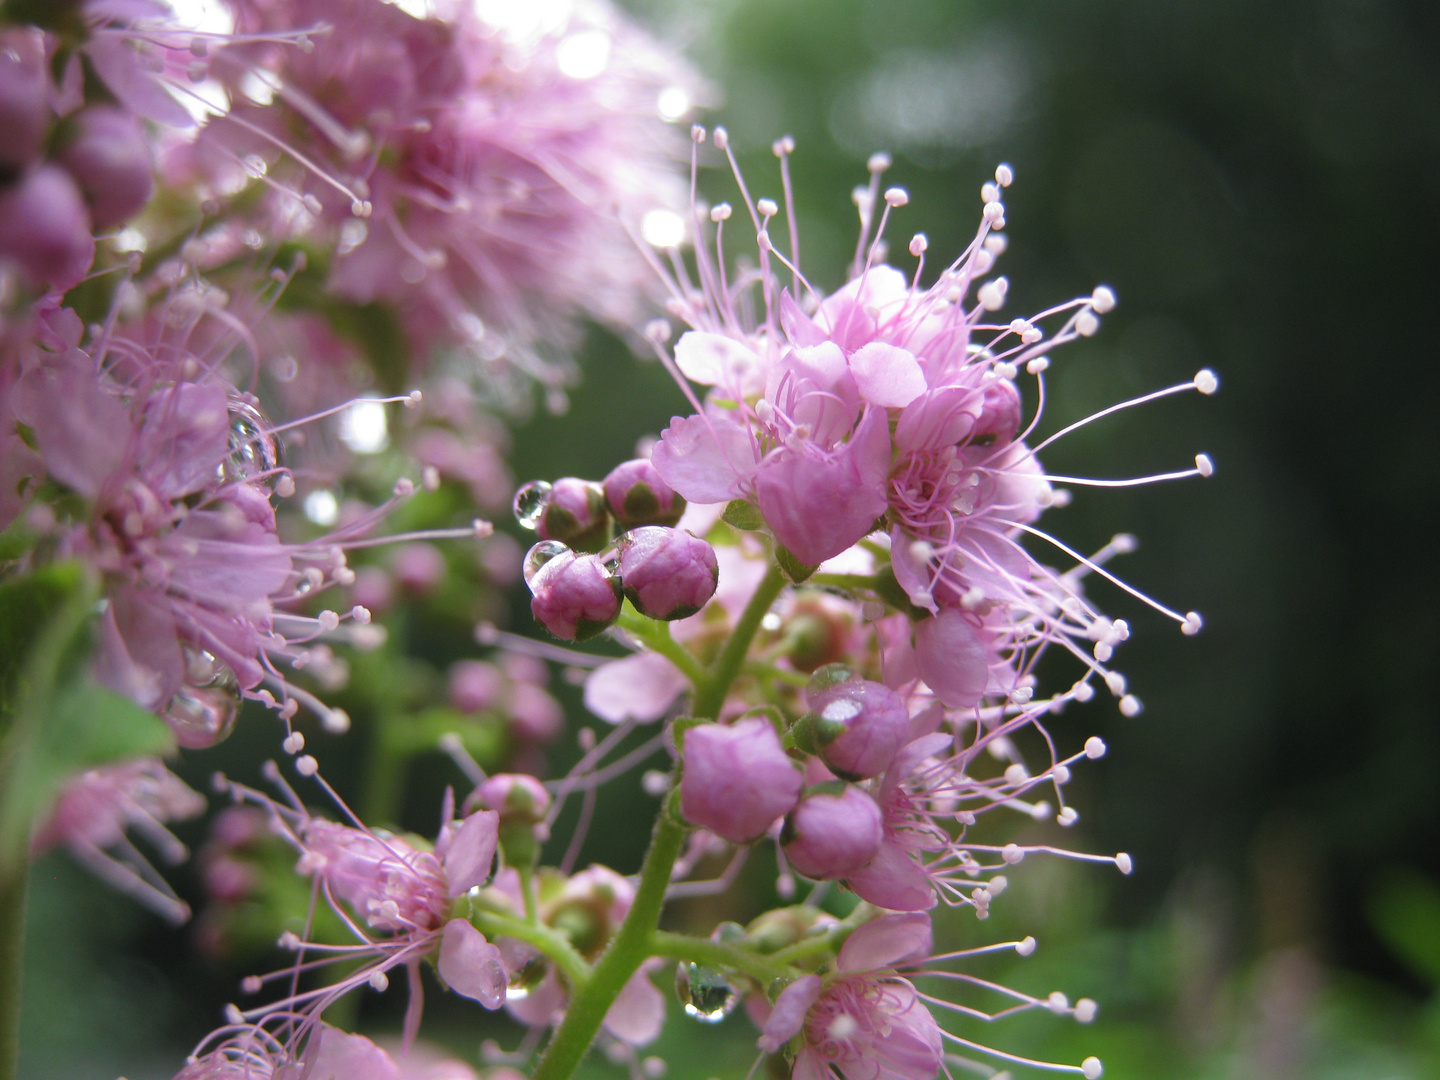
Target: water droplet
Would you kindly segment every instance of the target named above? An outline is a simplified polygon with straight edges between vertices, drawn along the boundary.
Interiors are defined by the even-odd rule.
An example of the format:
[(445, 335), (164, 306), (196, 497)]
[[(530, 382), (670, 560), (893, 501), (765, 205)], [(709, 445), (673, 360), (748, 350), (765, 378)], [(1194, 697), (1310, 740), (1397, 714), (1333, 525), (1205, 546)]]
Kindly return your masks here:
[[(270, 473), (280, 467), (282, 458), (279, 442), (270, 431), (270, 425), (257, 408), (242, 399), (232, 397), (228, 404), (229, 420), (229, 451), (220, 469), (221, 482), (237, 482), (247, 478)], [(267, 482), (274, 479), (267, 476)]]
[(230, 668), (207, 651), (187, 646), (185, 650), (185, 681), (164, 708), (162, 715), (173, 731), (180, 746), (189, 749), (205, 749), (223, 741), (233, 730), (240, 706), (241, 697), (236, 676)]
[(522, 527), (532, 530), (536, 529), (543, 514), (549, 504), (552, 485), (544, 481), (531, 481), (521, 486), (516, 493), (513, 505), (514, 516)]
[(506, 1001), (520, 1001), (528, 997), (545, 977), (548, 971), (548, 964), (544, 955), (536, 955), (513, 972), (505, 992)]
[(683, 961), (677, 966), (676, 981), (677, 992), (687, 1014), (706, 1023), (717, 1023), (733, 1012), (739, 1001), (739, 993), (718, 970), (698, 964)]
[(531, 547), (525, 558), (523, 565), (523, 574), (525, 582), (528, 586), (541, 568), (548, 562), (569, 550), (568, 546), (558, 541), (549, 540), (539, 542)]

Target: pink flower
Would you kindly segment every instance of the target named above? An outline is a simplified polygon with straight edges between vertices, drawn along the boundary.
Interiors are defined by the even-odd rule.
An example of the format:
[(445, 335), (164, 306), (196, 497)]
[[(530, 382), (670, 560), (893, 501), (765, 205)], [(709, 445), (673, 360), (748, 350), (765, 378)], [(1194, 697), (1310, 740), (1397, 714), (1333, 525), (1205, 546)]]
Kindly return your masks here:
[(685, 731), (681, 785), (682, 810), (687, 820), (737, 844), (749, 843), (764, 835), (775, 821), (792, 810), (800, 796), (802, 776), (782, 747), (773, 725), (766, 718), (752, 717), (727, 725), (705, 723)]
[(852, 933), (837, 958), (834, 973), (826, 978), (811, 974), (795, 980), (780, 993), (757, 1045), (774, 1054), (799, 1035), (793, 1074), (796, 1080), (830, 1080), (836, 1073), (848, 1080), (933, 1080), (941, 1068), (943, 1045), (941, 1030), (911, 984), (888, 969), (930, 951), (929, 916), (890, 916), (862, 925)]
[(872, 797), (854, 785), (832, 783), (819, 785), (805, 794), (787, 818), (781, 836), (786, 857), (799, 873), (818, 881), (846, 878), (863, 868), (878, 854), (883, 836), (881, 812)]
[(619, 583), (599, 557), (589, 554), (577, 555), (556, 541), (540, 541), (526, 558), (526, 579), (532, 594), (531, 610), (535, 618), (554, 636), (563, 640), (583, 640), (602, 632), (618, 618), (621, 608), (621, 592)]
[(671, 621), (695, 615), (711, 598), (717, 587), (719, 572), (715, 551), (707, 542), (684, 530), (657, 526), (642, 526), (623, 534), (614, 544), (619, 554), (619, 579), (626, 596), (641, 614), (653, 619)]
[(807, 701), (812, 711), (811, 733), (816, 749), (829, 768), (845, 779), (858, 780), (884, 772), (909, 736), (911, 723), (908, 707), (901, 697), (883, 684), (861, 679), (850, 679), (830, 686), (816, 693), (807, 693)]
[(66, 782), (47, 818), (38, 825), (31, 841), (32, 852), (37, 853), (62, 845), (101, 879), (178, 924), (189, 917), (189, 908), (125, 838), (129, 830), (147, 838), (167, 864), (177, 864), (187, 856), (186, 848), (166, 827), (167, 822), (195, 817), (205, 811), (205, 800), (154, 758), (144, 758), (92, 769)]
[(607, 475), (602, 485), (607, 505), (618, 526), (623, 530), (649, 525), (675, 526), (683, 514), (686, 502), (663, 480), (649, 459), (636, 459), (619, 465)]

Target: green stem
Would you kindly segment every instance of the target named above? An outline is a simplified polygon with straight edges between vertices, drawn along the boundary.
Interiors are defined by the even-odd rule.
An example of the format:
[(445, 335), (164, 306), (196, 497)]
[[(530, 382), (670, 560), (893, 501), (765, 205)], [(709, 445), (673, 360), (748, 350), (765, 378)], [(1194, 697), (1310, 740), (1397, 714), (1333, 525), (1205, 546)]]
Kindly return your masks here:
[(772, 980), (793, 974), (786, 967), (772, 963), (770, 958), (747, 949), (695, 936), (656, 931), (652, 938), (651, 949), (653, 954), (697, 963), (714, 968), (725, 968), (743, 973), (757, 980), (764, 989)]
[(488, 910), (477, 910), (469, 917), (472, 924), (489, 938), (508, 937), (523, 941), (537, 948), (557, 965), (574, 992), (578, 993), (591, 979), (591, 968), (565, 936), (542, 924), (533, 924)]
[(27, 864), (22, 859), (11, 872), (0, 877), (0, 910), (6, 913), (4, 930), (0, 934), (0, 1080), (15, 1080), (18, 1067), (20, 992), (24, 931), (24, 922)]
[(741, 670), (750, 646), (762, 619), (786, 585), (786, 579), (777, 565), (772, 565), (743, 612), (732, 635), (713, 664), (709, 673), (698, 685), (692, 713), (697, 717), (707, 719), (718, 718), (724, 699)]
[(876, 909), (862, 901), (846, 918), (830, 927), (826, 933), (809, 937), (770, 954), (767, 958), (771, 964), (782, 965), (795, 964), (815, 956), (837, 955), (851, 932), (859, 926), (875, 917)]
[[(657, 818), (641, 870), (636, 895), (628, 915), (582, 987), (575, 992), (562, 1021), (533, 1074), (533, 1080), (567, 1080), (583, 1060), (614, 1000), (643, 962), (656, 952), (657, 925), (674, 864), (682, 848), (686, 828), (671, 809), (672, 798), (668, 796)], [(742, 613), (731, 636), (709, 671), (697, 681), (693, 715), (705, 719), (716, 720), (729, 690), (740, 671), (762, 619), (787, 583), (778, 566), (772, 566)]]
[(689, 650), (673, 639), (668, 624), (649, 619), (634, 612), (627, 603), (619, 619), (619, 625), (640, 639), (647, 647), (669, 660), (689, 679), (693, 686), (699, 686), (707, 677), (704, 667)]
[(583, 1060), (614, 1000), (643, 961), (652, 955), (654, 934), (672, 869), (683, 843), (686, 828), (672, 817), (667, 806), (660, 811), (644, 863), (634, 901), (627, 917), (592, 972), (589, 981), (574, 994), (564, 1018), (533, 1075), (533, 1080), (567, 1080)]

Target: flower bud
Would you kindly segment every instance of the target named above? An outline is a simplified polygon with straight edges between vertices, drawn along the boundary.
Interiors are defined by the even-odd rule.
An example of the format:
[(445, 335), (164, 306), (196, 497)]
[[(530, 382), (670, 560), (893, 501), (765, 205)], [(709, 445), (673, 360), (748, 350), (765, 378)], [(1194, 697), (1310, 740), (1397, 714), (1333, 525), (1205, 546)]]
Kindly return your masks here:
[(823, 761), (840, 777), (857, 780), (877, 775), (889, 766), (909, 734), (910, 716), (903, 699), (894, 691), (880, 683), (863, 679), (840, 683), (820, 693), (807, 695), (812, 712), (801, 720), (809, 726), (810, 741)]
[(83, 278), (93, 261), (95, 248), (87, 210), (75, 183), (64, 169), (52, 164), (44, 164), (28, 173), (8, 187), (0, 190), (0, 260), (13, 260), (30, 276), (58, 290), (67, 290)]
[(636, 459), (617, 466), (603, 481), (603, 489), (607, 506), (621, 529), (630, 529), (647, 525), (674, 526), (681, 519), (687, 502), (664, 481), (648, 459)]
[(464, 803), (464, 812), (468, 814), (473, 809), (490, 809), (500, 813), (501, 829), (510, 821), (522, 821), (529, 826), (543, 822), (551, 804), (551, 796), (542, 783), (533, 776), (521, 773), (513, 774), (496, 774), (485, 780)]
[(873, 798), (855, 786), (828, 783), (810, 788), (787, 818), (781, 837), (785, 854), (796, 871), (812, 879), (827, 880), (843, 878), (862, 869), (878, 854), (883, 837), (881, 811)]
[(640, 613), (654, 619), (675, 620), (694, 614), (713, 596), (718, 582), (718, 565), (713, 547), (687, 531), (657, 526), (645, 526), (626, 533), (616, 542), (619, 553), (619, 576), (626, 596)]
[[(618, 618), (621, 608), (620, 585), (596, 555), (579, 555), (552, 541), (541, 541), (527, 556), (527, 582), (532, 592), (532, 613), (555, 637), (565, 640), (584, 640), (603, 631)], [(550, 557), (535, 567), (537, 550), (546, 548)], [(559, 547), (558, 553), (550, 553), (551, 547)]]
[(774, 821), (794, 809), (803, 785), (799, 770), (784, 751), (772, 723), (762, 717), (750, 717), (728, 726), (714, 723), (692, 727), (684, 734), (681, 809), (686, 819), (734, 843), (748, 843), (764, 835)]
[(609, 519), (603, 491), (597, 484), (568, 476), (556, 481), (549, 491), (546, 504), (537, 521), (536, 528), (540, 538), (559, 541), (579, 551), (597, 551), (609, 538)]
[(20, 170), (31, 164), (40, 154), (46, 130), (53, 117), (48, 100), (48, 80), (46, 75), (43, 37), (31, 30), (12, 30), (0, 35), (0, 169)]
[(150, 199), (154, 186), (154, 159), (143, 128), (133, 115), (113, 106), (97, 105), (85, 109), (74, 117), (75, 132), (59, 152), (58, 157), (78, 184), (90, 208), (93, 223), (98, 228), (118, 226), (139, 212)]

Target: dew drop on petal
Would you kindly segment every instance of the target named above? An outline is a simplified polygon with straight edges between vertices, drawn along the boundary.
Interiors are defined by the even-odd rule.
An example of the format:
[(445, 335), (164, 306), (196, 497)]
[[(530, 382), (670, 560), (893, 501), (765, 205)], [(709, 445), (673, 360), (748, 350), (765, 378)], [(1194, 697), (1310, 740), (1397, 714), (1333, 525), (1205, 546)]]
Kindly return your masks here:
[(524, 579), (528, 585), (543, 566), (551, 560), (569, 550), (567, 546), (560, 541), (546, 540), (533, 545), (525, 557), (522, 570)]
[(282, 458), (280, 445), (263, 415), (250, 403), (233, 395), (227, 405), (229, 417), (228, 452), (220, 468), (220, 480), (229, 484), (259, 475), (271, 473), (281, 465)]

